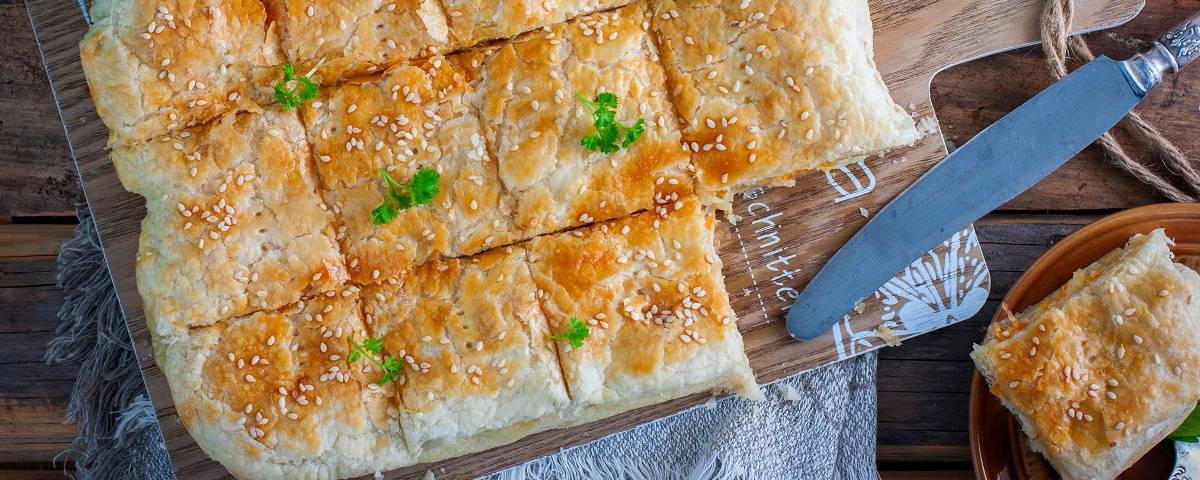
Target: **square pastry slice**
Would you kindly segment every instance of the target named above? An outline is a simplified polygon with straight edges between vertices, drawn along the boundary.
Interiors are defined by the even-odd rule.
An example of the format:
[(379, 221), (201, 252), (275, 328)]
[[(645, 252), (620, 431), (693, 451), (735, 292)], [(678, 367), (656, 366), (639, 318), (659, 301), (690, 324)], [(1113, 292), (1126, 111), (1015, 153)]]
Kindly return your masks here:
[(506, 38), (547, 25), (555, 24), (582, 15), (630, 3), (631, 0), (442, 0), (449, 20), (450, 33), (456, 44), (463, 46), (473, 46), (490, 39)]
[(432, 461), (506, 444), (535, 431), (556, 426), (555, 415), (568, 402), (554, 348), (530, 278), (525, 251), (518, 247), (506, 247), (467, 259), (446, 260), (421, 266), (399, 280), (368, 288), (365, 311), (371, 332), (382, 339), (384, 354), (403, 359), (405, 372), (399, 382), (401, 422), (410, 447), (421, 454), (422, 461)]
[(893, 102), (874, 64), (872, 29), (867, 0), (656, 0), (652, 27), (662, 47), (662, 55), (677, 112), (684, 123), (684, 139), (694, 154), (698, 190), (704, 200), (727, 207), (735, 193), (762, 185), (791, 185), (798, 173), (820, 168), (827, 169), (856, 158), (912, 143), (919, 137), (911, 117)]
[(449, 50), (451, 46), (446, 19), (439, 0), (265, 0), (280, 30), (283, 49), (289, 60), (295, 63), (298, 71), (307, 72), (320, 64), (312, 78), (320, 83), (332, 84), (355, 76), (382, 71), (404, 61)]
[(976, 347), (972, 357), (994, 393), (1017, 417), (1034, 450), (1042, 453), (1065, 479), (1114, 478), (1174, 430), (1195, 407), (1200, 393), (1200, 274), (1172, 261), (1170, 242), (1161, 229), (1146, 235), (1137, 235), (1125, 246), (1076, 274), (1072, 281), (1033, 307), (990, 328), (983, 344)]
[(379, 372), (364, 372), (363, 363), (350, 364), (347, 338), (365, 335), (357, 288), (327, 292), (275, 311), (256, 313), (192, 330), (182, 337), (156, 339), (156, 358), (168, 380), (178, 415), (200, 447), (240, 478), (345, 478), (412, 463), (390, 405), (391, 383), (381, 388), (372, 384)]
[(695, 393), (710, 391), (731, 391), (749, 397), (761, 397), (747, 358), (721, 274), (721, 263), (714, 249), (714, 218), (702, 212), (698, 201), (689, 198), (680, 209), (664, 217), (650, 212), (564, 234), (537, 238), (530, 243), (530, 269), (552, 332), (561, 337), (574, 323), (585, 322), (590, 333), (578, 349), (564, 341), (558, 341), (559, 357), (571, 397), (584, 419), (593, 419)]
[(274, 110), (229, 115), (202, 127), (183, 129), (143, 144), (115, 147), (111, 156), (124, 187), (145, 197), (147, 213), (142, 225), (137, 263), (137, 279), (150, 327), (160, 335), (173, 335), (185, 329), (260, 310), (276, 309), (299, 300), (302, 295), (331, 289), (349, 279), (334, 237), (332, 216), (319, 198), (309, 162), (309, 148), (297, 115)]
[[(675, 203), (680, 193), (691, 193), (688, 154), (680, 147), (680, 135), (666, 94), (664, 78), (654, 47), (643, 27), (645, 7), (640, 4), (592, 15), (530, 33), (461, 63), (475, 67), (481, 106), (480, 117), (489, 147), (496, 157), (504, 190), (514, 199), (515, 226), (523, 239)], [(644, 133), (626, 146), (615, 145), (612, 152), (582, 146), (583, 139), (596, 134), (596, 117), (588, 104), (603, 94), (616, 96), (615, 120), (631, 126), (643, 120)]]
[(281, 61), (275, 34), (269, 30), (265, 10), (259, 0), (201, 0), (197, 1), (97, 0), (91, 8), (92, 25), (80, 44), (82, 63), (97, 112), (110, 130), (110, 143), (137, 141), (208, 121), (260, 99), (269, 99), (269, 89), (261, 86), (279, 72), (276, 67)]
[[(320, 98), (306, 105), (303, 111), (321, 179), (323, 197), (339, 216), (338, 237), (345, 249), (353, 279), (362, 283), (396, 277), (411, 267), (442, 256), (462, 256), (512, 242), (511, 205), (497, 177), (497, 165), (487, 152), (476, 115), (463, 102), (468, 89), (462, 71), (438, 56), (430, 61), (396, 66), (380, 77), (354, 81), (335, 87), (325, 87)], [(390, 201), (389, 193), (393, 188), (384, 177), (384, 173), (399, 184), (408, 184), (423, 167), (438, 172), (438, 191), (430, 203), (396, 211), (396, 218), (384, 221), (372, 215), (376, 208)]]

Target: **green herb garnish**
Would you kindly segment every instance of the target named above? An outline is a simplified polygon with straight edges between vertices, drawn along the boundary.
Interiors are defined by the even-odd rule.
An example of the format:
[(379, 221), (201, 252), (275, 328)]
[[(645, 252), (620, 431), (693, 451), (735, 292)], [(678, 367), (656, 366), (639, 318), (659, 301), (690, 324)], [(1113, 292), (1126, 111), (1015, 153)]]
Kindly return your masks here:
[(568, 342), (573, 348), (577, 349), (581, 347), (583, 343), (590, 335), (590, 330), (584, 323), (576, 317), (571, 317), (568, 323), (568, 329), (560, 335), (549, 337), (554, 340), (559, 340)]
[(382, 356), (383, 341), (379, 338), (367, 338), (360, 344), (354, 341), (352, 337), (346, 337), (351, 350), (348, 356), (349, 363), (355, 363), (360, 359), (365, 358), (374, 366), (384, 373), (374, 384), (382, 386), (396, 379), (402, 371), (402, 364), (397, 358)]
[(1197, 406), (1192, 412), (1176, 430), (1169, 435), (1169, 439), (1186, 443), (1197, 443), (1200, 439), (1200, 406)]
[(388, 174), (386, 170), (380, 169), (380, 174), (383, 178), (388, 189), (385, 201), (371, 212), (372, 220), (375, 225), (382, 225), (392, 222), (398, 215), (399, 211), (406, 210), (414, 206), (427, 205), (439, 192), (438, 182), (441, 175), (435, 170), (425, 167), (420, 167), (407, 186), (400, 184)]
[(296, 77), (293, 64), (289, 63), (282, 66), (284, 78), (274, 86), (274, 95), (277, 101), (284, 106), (285, 111), (292, 111), (303, 103), (314, 99), (318, 94), (318, 85), (309, 78), (315, 72), (315, 68), (307, 74)]
[(581, 145), (590, 150), (609, 154), (628, 147), (643, 135), (645, 126), (645, 120), (640, 118), (631, 126), (625, 125), (616, 120), (617, 96), (611, 93), (601, 92), (597, 96), (595, 101), (591, 101), (577, 93), (577, 99), (593, 114), (595, 133), (581, 139)]

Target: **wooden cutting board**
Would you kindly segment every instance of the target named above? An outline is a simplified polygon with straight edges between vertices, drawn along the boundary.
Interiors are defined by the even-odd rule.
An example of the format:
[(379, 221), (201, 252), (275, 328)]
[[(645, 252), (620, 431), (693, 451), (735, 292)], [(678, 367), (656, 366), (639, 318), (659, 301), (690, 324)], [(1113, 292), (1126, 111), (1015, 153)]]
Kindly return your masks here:
[[(932, 77), (942, 69), (980, 56), (1035, 43), (1043, 0), (871, 0), (878, 65), (897, 102), (913, 112), (930, 134), (911, 148), (826, 173), (814, 173), (798, 179), (796, 187), (750, 192), (735, 202), (735, 212), (742, 220), (721, 234), (726, 279), (753, 366), (762, 384), (882, 347), (887, 328), (902, 338), (908, 338), (972, 317), (985, 302), (991, 281), (973, 227), (962, 230), (918, 260), (859, 306), (822, 338), (804, 343), (791, 340), (783, 326), (783, 312), (808, 279), (877, 210), (945, 156), (945, 149), (928, 94)], [(86, 12), (76, 0), (25, 0), (89, 205), (93, 212), (135, 348), (179, 478), (223, 478), (229, 475), (220, 465), (208, 459), (179, 422), (166, 381), (154, 360), (141, 302), (135, 286), (134, 261), (144, 202), (121, 187), (104, 147), (108, 131), (96, 115), (80, 65), (78, 43), (88, 26)], [(704, 402), (708, 395), (698, 395), (629, 412), (584, 426), (541, 433), (511, 445), (465, 457), (388, 473), (389, 478), (418, 477), (430, 468), (441, 478), (462, 478), (488, 473), (624, 430)], [(1131, 19), (1141, 8), (1144, 0), (1077, 0), (1076, 32), (1110, 27)]]

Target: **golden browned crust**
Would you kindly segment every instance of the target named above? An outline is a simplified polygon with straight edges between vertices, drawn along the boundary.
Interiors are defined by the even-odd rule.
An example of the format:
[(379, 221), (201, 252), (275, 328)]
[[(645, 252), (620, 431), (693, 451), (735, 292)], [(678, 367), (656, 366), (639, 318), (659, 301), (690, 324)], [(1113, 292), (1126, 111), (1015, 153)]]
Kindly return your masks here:
[(733, 195), (783, 176), (793, 177), (802, 172), (831, 168), (850, 160), (914, 142), (918, 136), (912, 119), (892, 101), (873, 61), (872, 32), (867, 0), (655, 0), (652, 27), (659, 41), (675, 107), (684, 124), (683, 137), (694, 156), (699, 193), (706, 202), (727, 205)]
[(91, 9), (92, 25), (80, 44), (82, 63), (97, 112), (110, 130), (110, 144), (138, 141), (215, 119), (228, 112), (269, 100), (270, 87), (265, 85), (275, 73), (281, 60), (274, 33), (269, 31), (263, 6), (258, 0), (206, 0), (192, 1), (96, 0)]
[(530, 269), (553, 333), (560, 334), (568, 328), (569, 319), (578, 318), (590, 325), (591, 335), (581, 348), (575, 349), (560, 340), (559, 356), (572, 400), (582, 408), (653, 399), (660, 401), (702, 391), (727, 390), (751, 397), (759, 396), (720, 272), (722, 265), (713, 248), (714, 218), (703, 213), (696, 199), (687, 199), (676, 211), (664, 216), (651, 212), (566, 234), (537, 238), (530, 243)]
[(160, 335), (179, 335), (188, 327), (207, 325), (229, 317), (278, 308), (298, 300), (303, 294), (330, 290), (348, 279), (333, 233), (332, 217), (317, 195), (301, 125), (295, 115), (272, 110), (257, 113), (230, 114), (207, 126), (183, 129), (143, 144), (115, 147), (111, 155), (124, 187), (146, 198), (147, 215), (143, 221), (137, 260), (137, 281), (150, 327)]
[(288, 59), (296, 64), (298, 71), (307, 72), (320, 63), (313, 79), (328, 84), (365, 74), (378, 72), (405, 61), (452, 49), (446, 20), (439, 0), (265, 0), (280, 31), (283, 49)]
[(411, 463), (413, 458), (403, 443), (395, 409), (388, 406), (394, 393), (390, 384), (380, 388), (371, 383), (377, 376), (364, 361), (348, 365), (349, 346), (345, 338), (365, 336), (357, 287), (312, 296), (278, 311), (260, 312), (192, 330), (185, 336), (156, 338), (156, 356), (169, 380), (179, 417), (202, 449), (240, 478), (341, 478), (362, 475)]
[(1161, 440), (1191, 412), (1200, 396), (1200, 311), (1200, 274), (1171, 261), (1170, 241), (1160, 229), (1148, 235), (1136, 235), (1125, 249), (1120, 249), (1077, 274), (1072, 281), (1034, 307), (1008, 321), (992, 326), (986, 341), (971, 354), (993, 391), (1018, 418), (1034, 449), (1044, 454), (1065, 478), (1113, 478)]
[[(368, 289), (366, 310), (373, 334), (383, 338), (386, 353), (405, 359), (405, 375), (399, 386), (401, 422), (410, 446), (422, 451), (461, 448), (480, 435), (552, 420), (568, 401), (546, 322), (536, 299), (523, 248), (511, 246), (468, 259), (436, 262), (420, 267), (399, 281)], [(505, 443), (521, 438), (515, 435)]]

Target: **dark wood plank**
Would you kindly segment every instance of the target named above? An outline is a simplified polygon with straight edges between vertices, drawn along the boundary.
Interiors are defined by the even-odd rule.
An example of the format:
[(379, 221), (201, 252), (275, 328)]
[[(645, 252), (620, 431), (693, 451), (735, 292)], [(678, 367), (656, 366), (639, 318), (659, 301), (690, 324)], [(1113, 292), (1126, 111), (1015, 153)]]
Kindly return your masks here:
[(970, 470), (917, 470), (913, 471), (891, 470), (880, 470), (880, 477), (884, 480), (923, 480), (928, 479), (951, 480), (966, 480), (975, 478), (974, 473)]
[[(0, 357), (0, 479), (4, 478), (4, 464), (26, 462), (49, 462), (69, 445), (76, 431), (75, 425), (64, 424), (66, 410), (76, 371), (72, 365), (47, 365), (43, 358), (47, 344), (54, 338), (57, 325), (56, 314), (62, 302), (63, 293), (55, 284), (54, 275), (58, 246), (73, 236), (72, 227), (59, 225), (22, 225), (0, 224), (0, 351), (4, 352)], [(58, 471), (42, 471), (36, 475), (53, 475), (62, 476)]]
[(8, 464), (0, 465), (0, 480), (60, 480), (65, 478), (69, 478), (61, 467), (57, 467), (51, 464), (34, 464)]
[[(1052, 83), (1039, 46), (998, 55), (947, 70), (936, 77), (932, 85), (934, 104), (947, 139), (953, 145), (959, 145)], [(1096, 147), (1092, 147), (1031, 189), (1002, 208), (1010, 210), (1077, 210), (1120, 209), (1164, 201), (1149, 188), (1112, 165)], [(1169, 79), (1137, 109), (1181, 149), (1195, 157), (1200, 154), (1200, 135), (1196, 135), (1195, 126), (1200, 119), (1195, 92), (1200, 91), (1200, 71), (1192, 69)], [(1149, 47), (1149, 42), (1187, 15), (1200, 9), (1200, 0), (1150, 0), (1137, 18), (1123, 26), (1086, 36), (1095, 53), (1124, 58)], [(1146, 145), (1126, 143), (1131, 156), (1157, 164), (1155, 155)]]
[(980, 340), (1009, 287), (1032, 262), (1054, 243), (1097, 217), (1080, 215), (992, 215), (975, 224), (993, 275), (993, 289), (985, 308), (972, 319), (905, 342), (901, 347), (881, 350), (877, 377), (878, 409), (878, 459), (882, 462), (933, 462), (970, 463), (967, 431), (969, 387), (974, 367), (968, 356), (974, 343)]
[(4, 40), (4, 47), (0, 49), (0, 99), (0, 138), (7, 139), (0, 143), (0, 211), (0, 217), (52, 215), (73, 215), (73, 206), (81, 198), (77, 177), (71, 159), (62, 124), (53, 103), (24, 4), (17, 0), (0, 0), (0, 33)]

